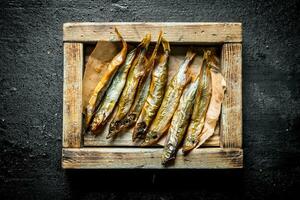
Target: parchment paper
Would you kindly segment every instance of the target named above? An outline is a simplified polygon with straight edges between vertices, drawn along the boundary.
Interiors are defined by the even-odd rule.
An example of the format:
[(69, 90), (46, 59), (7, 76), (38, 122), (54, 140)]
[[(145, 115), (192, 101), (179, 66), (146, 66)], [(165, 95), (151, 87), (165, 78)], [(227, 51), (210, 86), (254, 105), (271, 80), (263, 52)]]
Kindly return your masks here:
[(107, 68), (108, 64), (116, 54), (120, 51), (120, 47), (119, 43), (110, 42), (106, 41), (99, 41), (96, 45), (96, 46), (88, 58), (85, 67), (83, 79), (83, 110), (84, 112), (90, 97), (93, 91), (97, 84), (100, 79), (103, 72)]
[(198, 145), (197, 144), (197, 148), (203, 144), (206, 140), (210, 138), (213, 134), (220, 116), (221, 109), (221, 105), (223, 101), (224, 97), (224, 93), (226, 88), (226, 83), (224, 78), (220, 72), (216, 72), (213, 70), (211, 70), (212, 84), (212, 95), (211, 99), (206, 116), (205, 123), (202, 132), (200, 136), (200, 141)]

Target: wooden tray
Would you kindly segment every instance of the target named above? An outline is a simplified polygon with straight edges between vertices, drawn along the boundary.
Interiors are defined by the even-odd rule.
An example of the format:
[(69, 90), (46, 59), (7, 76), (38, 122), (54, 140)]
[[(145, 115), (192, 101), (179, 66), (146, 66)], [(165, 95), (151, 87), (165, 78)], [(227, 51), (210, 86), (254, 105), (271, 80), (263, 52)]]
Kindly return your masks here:
[[(110, 168), (192, 168), (196, 169), (207, 168), (243, 168), (242, 133), (242, 27), (241, 23), (64, 23), (64, 85), (63, 108), (63, 134), (62, 167), (66, 169), (83, 168), (93, 168), (97, 169)], [(83, 136), (82, 125), (82, 81), (85, 58), (89, 56), (87, 48), (92, 44), (100, 40), (118, 41), (114, 32), (114, 27), (118, 28), (124, 38), (128, 42), (139, 42), (146, 33), (150, 33), (154, 36), (158, 35), (159, 31), (163, 30), (165, 38), (171, 43), (171, 47), (178, 45), (212, 45), (220, 47), (221, 68), (226, 81), (227, 87), (221, 113), (220, 121), (219, 125), (211, 139), (207, 141), (203, 147), (194, 150), (188, 155), (184, 157), (179, 150), (174, 165), (167, 167), (163, 167), (160, 162), (162, 147), (158, 146), (148, 148), (144, 148), (134, 145), (131, 141), (129, 134), (124, 134), (112, 143), (108, 142), (102, 137)], [(152, 38), (154, 43), (156, 38)]]

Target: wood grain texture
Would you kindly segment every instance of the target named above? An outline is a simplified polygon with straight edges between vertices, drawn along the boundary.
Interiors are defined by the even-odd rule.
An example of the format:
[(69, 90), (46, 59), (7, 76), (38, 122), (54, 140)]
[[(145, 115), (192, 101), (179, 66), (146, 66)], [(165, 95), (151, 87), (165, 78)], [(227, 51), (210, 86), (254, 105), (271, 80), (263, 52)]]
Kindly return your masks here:
[[(242, 133), (242, 123), (241, 62), (241, 43), (226, 43), (227, 42), (241, 42), (241, 24), (235, 23), (139, 23), (69, 23), (64, 25), (64, 37), (65, 41), (64, 46), (64, 71), (63, 144), (62, 167), (66, 169), (93, 168), (97, 169), (140, 168), (155, 168), (159, 169), (164, 168), (160, 163), (162, 149), (159, 145), (149, 148), (141, 148), (131, 142), (131, 134), (129, 133), (120, 135), (115, 141), (111, 142), (105, 139), (105, 134), (96, 138), (87, 134), (82, 140), (82, 74), (84, 58), (83, 51), (83, 43), (73, 42), (76, 41), (81, 41), (85, 43), (101, 40), (117, 41), (112, 27), (117, 26), (124, 36), (127, 41), (136, 42), (140, 40), (146, 32), (151, 32), (154, 36), (164, 25), (165, 37), (173, 43), (182, 44), (186, 43), (201, 44), (211, 44), (224, 43), (222, 49), (221, 58), (222, 72), (227, 83), (227, 89), (222, 109), (220, 125), (216, 129), (213, 137), (205, 143), (206, 148), (202, 148), (196, 149), (185, 157), (180, 150), (174, 164), (166, 168), (192, 168), (196, 169), (207, 168), (243, 168)], [(172, 52), (173, 56), (170, 57), (170, 66), (177, 66), (175, 67), (170, 67), (169, 78), (184, 57), (187, 46), (178, 45), (173, 45)], [(191, 71), (196, 75), (203, 58), (198, 56), (195, 60), (197, 64), (191, 66)], [(71, 44), (67, 41), (73, 41)]]
[(83, 43), (64, 43), (64, 84), (63, 91), (64, 89), (63, 100), (63, 147), (80, 147), (82, 139), (82, 78), (83, 56)]
[(239, 43), (230, 43), (223, 45), (221, 56), (221, 64), (222, 72), (226, 81), (227, 86), (224, 101), (222, 106), (221, 123), (221, 146), (225, 148), (242, 148), (242, 45)]
[(139, 168), (152, 169), (177, 168), (182, 168), (186, 169), (188, 168), (197, 169), (230, 168), (241, 168), (243, 165), (243, 150), (239, 149), (206, 148), (196, 149), (189, 154), (185, 156), (179, 151), (174, 164), (164, 168), (161, 164), (161, 158), (162, 148), (80, 148), (64, 148), (62, 152), (62, 167), (65, 169), (125, 169)]
[(163, 30), (165, 39), (172, 43), (178, 43), (211, 44), (231, 42), (242, 42), (242, 30), (241, 23), (177, 23), (173, 22), (163, 23), (152, 23), (134, 22), (120, 23), (122, 22), (114, 23), (101, 23), (87, 22), (83, 23), (64, 23), (64, 33), (63, 40), (66, 41), (95, 42), (101, 40), (119, 41), (114, 31), (114, 27), (117, 27), (120, 32), (126, 41), (131, 42), (139, 42), (147, 32), (152, 34), (152, 41), (156, 41), (159, 31)]

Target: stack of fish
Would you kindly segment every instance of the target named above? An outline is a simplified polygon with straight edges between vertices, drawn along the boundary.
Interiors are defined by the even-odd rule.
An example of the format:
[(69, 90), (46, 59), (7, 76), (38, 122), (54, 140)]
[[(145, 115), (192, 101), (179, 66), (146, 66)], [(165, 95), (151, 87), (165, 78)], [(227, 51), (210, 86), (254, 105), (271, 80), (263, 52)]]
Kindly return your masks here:
[[(203, 144), (213, 133), (220, 114), (221, 106), (224, 95), (224, 88), (217, 88), (221, 85), (218, 77), (214, 82), (214, 77), (222, 76), (220, 73), (219, 62), (214, 54), (208, 50), (204, 51), (203, 58), (204, 60), (199, 72), (195, 77), (190, 73), (190, 67), (197, 53), (190, 50), (187, 52), (186, 56), (168, 85), (168, 62), (171, 50), (169, 43), (160, 33), (156, 45), (149, 59), (147, 56), (151, 39), (151, 35), (147, 34), (138, 46), (127, 54), (128, 49), (127, 44), (116, 29), (116, 32), (121, 41), (123, 46), (121, 50), (111, 61), (102, 77), (95, 88), (85, 109), (87, 130), (96, 136), (108, 121), (115, 109), (116, 109), (112, 122), (109, 125), (109, 130), (107, 139), (116, 137), (120, 133), (128, 129), (133, 127), (132, 138), (133, 141), (142, 140), (141, 146), (148, 146), (156, 144), (163, 136), (167, 135), (162, 156), (162, 164), (165, 165), (171, 160), (175, 159), (176, 153), (181, 145), (183, 153), (187, 153)], [(164, 52), (158, 55), (158, 49), (161, 45)]]

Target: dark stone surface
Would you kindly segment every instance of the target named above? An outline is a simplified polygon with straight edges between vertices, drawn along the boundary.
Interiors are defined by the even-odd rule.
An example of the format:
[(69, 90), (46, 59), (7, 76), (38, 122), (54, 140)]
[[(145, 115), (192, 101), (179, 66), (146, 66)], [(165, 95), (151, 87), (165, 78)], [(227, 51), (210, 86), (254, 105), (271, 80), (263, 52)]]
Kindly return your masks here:
[[(88, 199), (156, 199), (160, 200), (179, 199), (250, 199), (283, 198), (290, 199), (298, 193), (300, 182), (300, 76), (299, 1), (208, 1), (197, 1), (152, 2), (143, 0), (134, 2), (125, 1), (99, 2), (94, 0), (78, 1), (26, 1), (0, 1), (0, 87), (0, 159), (0, 199), (67, 199), (71, 198)], [(61, 152), (63, 70), (62, 33), (62, 23), (73, 21), (97, 21), (101, 22), (114, 21), (211, 21), (238, 21), (243, 22), (244, 37), (243, 56), (243, 109), (245, 164), (244, 170), (211, 170), (188, 171), (172, 170), (168, 171), (138, 170), (65, 171), (60, 168)]]

